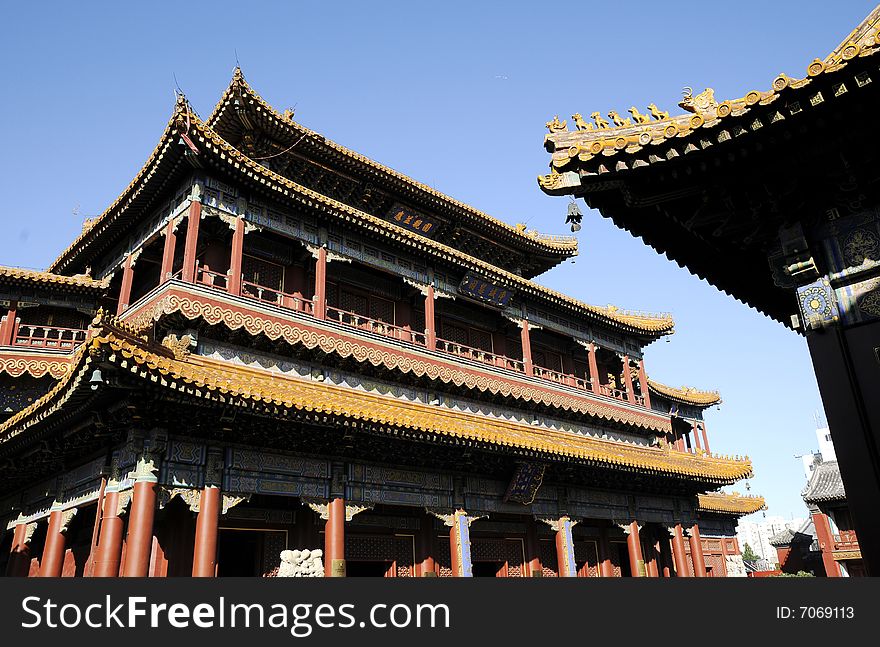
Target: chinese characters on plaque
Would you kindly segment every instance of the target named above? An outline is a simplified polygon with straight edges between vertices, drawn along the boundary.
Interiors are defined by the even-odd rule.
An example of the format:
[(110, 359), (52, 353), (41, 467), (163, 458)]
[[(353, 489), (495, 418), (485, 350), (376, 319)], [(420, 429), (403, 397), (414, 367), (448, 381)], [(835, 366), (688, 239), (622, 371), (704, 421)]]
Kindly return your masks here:
[(389, 219), (396, 224), (408, 230), (413, 231), (427, 237), (432, 238), (435, 234), (438, 227), (438, 222), (411, 210), (399, 204), (395, 204), (389, 212)]
[(467, 272), (459, 285), (459, 292), (465, 295), (487, 301), (498, 306), (506, 306), (514, 292), (508, 288), (497, 285), (471, 272)]

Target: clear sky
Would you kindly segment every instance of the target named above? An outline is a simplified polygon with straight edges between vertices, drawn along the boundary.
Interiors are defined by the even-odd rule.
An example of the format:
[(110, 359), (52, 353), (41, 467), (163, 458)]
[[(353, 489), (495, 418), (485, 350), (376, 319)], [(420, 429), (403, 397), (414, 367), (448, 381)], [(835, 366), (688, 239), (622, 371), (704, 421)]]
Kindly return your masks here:
[[(4, 35), (0, 43), (6, 88), (0, 107), (0, 193), (3, 197), (0, 264), (45, 268), (79, 233), (83, 217), (101, 213), (126, 186), (153, 149), (171, 113), (175, 79), (201, 116), (208, 116), (226, 86), (238, 58), (249, 83), (279, 110), (296, 105), (296, 120), (326, 136), (507, 221), (562, 234), (568, 198), (547, 198), (537, 187), (536, 176), (547, 171), (550, 156), (543, 150), (544, 123), (553, 117), (655, 104), (676, 114), (682, 86), (713, 87), (719, 100), (739, 97), (753, 89), (766, 90), (779, 72), (803, 78), (808, 63), (827, 54), (874, 6), (870, 1), (794, 1), (570, 3), (504, 2), (335, 2), (88, 3), (82, 2), (15, 3), (4, 7)], [(580, 257), (540, 277), (540, 282), (588, 302), (675, 314), (677, 334), (647, 348), (648, 374), (664, 383), (720, 390), (725, 404), (707, 413), (712, 451), (751, 456), (756, 472), (750, 491), (767, 497), (770, 514), (804, 516), (802, 467), (794, 455), (815, 449), (814, 412), (822, 408), (805, 340), (694, 277), (581, 204), (585, 214)]]

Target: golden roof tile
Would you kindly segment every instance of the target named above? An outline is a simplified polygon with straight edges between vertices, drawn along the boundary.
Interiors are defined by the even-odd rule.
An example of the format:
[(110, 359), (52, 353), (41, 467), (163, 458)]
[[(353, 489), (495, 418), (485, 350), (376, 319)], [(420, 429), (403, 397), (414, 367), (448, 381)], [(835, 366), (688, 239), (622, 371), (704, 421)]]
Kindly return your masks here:
[(70, 276), (56, 274), (52, 272), (5, 266), (0, 266), (0, 279), (10, 279), (24, 282), (63, 287), (70, 287), (103, 291), (109, 286), (109, 280), (96, 280), (85, 274)]
[[(561, 174), (574, 160), (585, 162), (595, 158), (599, 164), (605, 159), (617, 156), (624, 152), (632, 154), (644, 150), (650, 159), (652, 147), (672, 139), (687, 137), (703, 128), (714, 126), (731, 117), (745, 114), (754, 106), (771, 104), (790, 91), (808, 86), (820, 75), (842, 69), (852, 60), (877, 53), (880, 49), (880, 7), (876, 7), (824, 60), (816, 58), (807, 67), (805, 77), (798, 79), (781, 73), (773, 80), (769, 89), (764, 91), (753, 90), (739, 98), (717, 102), (711, 87), (694, 96), (692, 88), (685, 88), (685, 95), (679, 106), (686, 110), (685, 114), (670, 117), (668, 112), (659, 111), (653, 103), (649, 108), (652, 115), (642, 114), (634, 107), (629, 110), (633, 115), (633, 119), (621, 119), (614, 110), (610, 114), (616, 115), (612, 125), (597, 112), (592, 113), (594, 122), (586, 122), (579, 113), (573, 116), (576, 130), (568, 131), (566, 122), (556, 119), (546, 124), (550, 131), (545, 137), (545, 143), (553, 151), (550, 174), (537, 177), (541, 188), (551, 193), (560, 188)], [(609, 159), (604, 167), (600, 165), (599, 173), (608, 173), (619, 168)]]
[(85, 377), (92, 357), (103, 349), (111, 351), (107, 359), (128, 371), (167, 387), (230, 405), (241, 404), (322, 413), (350, 420), (361, 421), (443, 437), (461, 439), (499, 447), (510, 447), (553, 457), (626, 470), (704, 480), (719, 483), (731, 483), (751, 475), (751, 461), (698, 455), (583, 436), (434, 406), (322, 383), (284, 376), (277, 373), (195, 356), (179, 359), (167, 348), (146, 342), (118, 324), (115, 318), (99, 314), (89, 348), (77, 351), (81, 366), (39, 400), (0, 425), (0, 445), (57, 409), (70, 393), (61, 393), (68, 383), (79, 384)]
[(758, 496), (744, 496), (737, 493), (722, 493), (710, 493), (698, 495), (698, 511), (731, 514), (740, 516), (749, 514), (766, 509), (765, 498)]
[(651, 391), (681, 403), (703, 407), (708, 407), (722, 402), (720, 394), (716, 391), (702, 391), (695, 388), (686, 386), (678, 387), (672, 387), (648, 378), (648, 386)]

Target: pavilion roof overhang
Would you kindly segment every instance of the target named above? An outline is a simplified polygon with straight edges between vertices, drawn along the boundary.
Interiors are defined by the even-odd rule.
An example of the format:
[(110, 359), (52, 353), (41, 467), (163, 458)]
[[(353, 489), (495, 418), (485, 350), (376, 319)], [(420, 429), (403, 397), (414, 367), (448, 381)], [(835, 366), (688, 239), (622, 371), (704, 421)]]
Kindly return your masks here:
[(703, 456), (593, 438), (463, 412), (441, 409), (435, 406), (280, 375), (274, 372), (192, 356), (183, 351), (148, 342), (114, 318), (101, 314), (96, 319), (90, 332), (90, 341), (78, 351), (76, 368), (36, 402), (0, 425), (0, 455), (7, 454), (27, 441), (28, 434), (61, 413), (67, 401), (89, 387), (88, 381), (94, 366), (103, 363), (113, 364), (128, 375), (179, 394), (183, 393), (226, 407), (243, 407), (282, 417), (300, 411), (320, 413), (347, 424), (363, 424), (389, 431), (404, 430), (418, 433), (422, 438), (471, 442), (492, 451), (510, 451), (554, 462), (560, 461), (724, 485), (751, 475), (751, 463), (747, 460)]
[(109, 282), (105, 280), (95, 280), (87, 274), (68, 276), (50, 272), (16, 267), (0, 266), (0, 286), (13, 286), (18, 288), (46, 290), (51, 292), (72, 293), (83, 295), (92, 295), (97, 297), (103, 294), (109, 286)]
[(246, 128), (258, 128), (283, 145), (295, 149), (294, 153), (336, 168), (344, 168), (364, 180), (395, 188), (402, 196), (456, 219), (496, 244), (507, 246), (528, 258), (532, 266), (531, 275), (539, 274), (578, 254), (578, 242), (575, 236), (546, 235), (509, 224), (333, 141), (293, 120), (293, 113), (280, 113), (261, 97), (245, 80), (240, 68), (236, 68), (232, 80), (212, 113), (205, 121), (208, 126), (230, 142)]
[(691, 112), (657, 120), (642, 116), (644, 123), (569, 131), (560, 123), (552, 123), (544, 145), (551, 154), (551, 172), (537, 179), (546, 194), (582, 196), (590, 206), (677, 263), (731, 295), (788, 326), (798, 309), (795, 296), (777, 270), (768, 264), (768, 256), (777, 252), (781, 227), (801, 222), (823, 222), (830, 208), (848, 209), (855, 195), (840, 188), (855, 181), (861, 193), (876, 193), (877, 159), (872, 148), (864, 145), (865, 124), (873, 118), (869, 108), (878, 102), (880, 75), (876, 72), (880, 18), (879, 6), (829, 56), (811, 62), (803, 79), (780, 74), (766, 91), (752, 91), (739, 99), (717, 102), (711, 89), (683, 101)]
[(691, 387), (686, 386), (678, 387), (671, 387), (649, 378), (648, 383), (649, 391), (681, 404), (705, 408), (718, 404), (722, 402), (720, 394), (716, 391), (704, 391)]
[(744, 496), (737, 493), (728, 494), (723, 492), (702, 494), (698, 495), (698, 504), (697, 511), (731, 515), (739, 517), (763, 510), (767, 508), (764, 498), (759, 496)]

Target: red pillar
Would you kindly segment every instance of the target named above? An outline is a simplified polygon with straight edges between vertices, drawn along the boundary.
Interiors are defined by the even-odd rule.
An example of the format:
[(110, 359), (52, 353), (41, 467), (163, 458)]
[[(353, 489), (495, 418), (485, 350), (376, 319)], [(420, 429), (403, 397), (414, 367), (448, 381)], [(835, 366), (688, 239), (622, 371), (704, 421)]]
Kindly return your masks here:
[(324, 551), (325, 561), (325, 577), (345, 577), (346, 572), (345, 563), (344, 535), (345, 509), (345, 502), (343, 498), (334, 498), (328, 504), (328, 517), (325, 528), (325, 547)]
[(242, 267), (243, 247), (245, 228), (244, 218), (238, 217), (235, 221), (235, 225), (232, 240), (228, 286), (228, 293), (235, 295), (240, 295), (242, 284)]
[(436, 331), (435, 308), (435, 293), (433, 285), (428, 285), (425, 297), (424, 309), (425, 319), (425, 327), (426, 347), (433, 350), (436, 349)]
[(17, 300), (11, 300), (7, 313), (0, 326), (0, 346), (9, 346), (14, 345), (18, 303)]
[(691, 556), (693, 564), (695, 577), (706, 577), (707, 575), (698, 525), (694, 524), (690, 530), (690, 535), (689, 539), (691, 551)]
[(710, 454), (710, 449), (707, 436), (706, 428), (704, 423), (701, 428), (701, 430), (703, 441), (703, 446), (707, 454)]
[(315, 318), (323, 320), (326, 316), (326, 267), (327, 263), (326, 248), (322, 246), (318, 248), (315, 271), (315, 288), (313, 300)]
[(92, 577), (94, 570), (94, 562), (97, 548), (97, 544), (100, 528), (102, 513), (103, 502), (107, 485), (107, 477), (102, 477), (99, 489), (96, 505), (96, 510), (90, 544), (90, 549), (86, 564), (83, 570), (83, 577)]
[(60, 508), (51, 510), (40, 566), (39, 577), (61, 577), (65, 554), (64, 513)]
[(816, 531), (818, 543), (822, 554), (822, 559), (825, 569), (827, 577), (842, 577), (839, 566), (833, 557), (834, 539), (831, 529), (829, 519), (824, 513), (818, 512), (813, 512), (812, 517)]
[(418, 538), (418, 547), (419, 555), (418, 560), (419, 572), (419, 576), (424, 577), (436, 576), (436, 566), (434, 558), (434, 537), (433, 520), (429, 515), (423, 514), (420, 521), (420, 532)]
[(631, 573), (631, 577), (644, 577), (646, 574), (645, 562), (643, 557), (639, 533), (639, 527), (637, 522), (633, 521), (628, 527), (627, 536), (627, 542), (630, 565)]
[(596, 394), (600, 394), (600, 380), (596, 355), (596, 345), (590, 341), (588, 348), (588, 360), (592, 393)]
[(129, 515), (128, 533), (126, 539), (126, 557), (122, 577), (144, 577), (148, 575), (152, 550), (153, 536), (153, 525), (156, 503), (156, 482), (155, 477), (144, 477), (136, 481), (133, 490), (131, 509)]
[(529, 323), (527, 319), (523, 319), (521, 322), (521, 341), (523, 356), (524, 371), (526, 375), (533, 375), (533, 366), (531, 349), (530, 338)]
[(534, 577), (543, 576), (543, 570), (540, 558), (540, 550), (537, 535), (536, 522), (533, 517), (529, 517), (526, 522), (526, 542), (525, 542), (527, 566), (528, 566), (529, 576)]
[(93, 572), (93, 577), (118, 577), (120, 568), (123, 530), (123, 520), (118, 516), (119, 498), (119, 493), (115, 486), (110, 485), (106, 490), (104, 498), (100, 533), (94, 561)]
[(133, 277), (133, 273), (132, 254), (128, 254), (123, 265), (123, 272), (117, 310), (117, 315), (121, 315), (129, 306)]
[(681, 524), (676, 524), (674, 528), (674, 532), (672, 541), (674, 565), (677, 577), (691, 577), (687, 565), (687, 557), (684, 543), (683, 530)]
[(692, 430), (694, 441), (695, 441), (695, 445), (697, 449), (702, 449), (699, 432), (699, 426), (696, 420), (693, 424), (693, 432)]
[(613, 563), (611, 557), (611, 551), (610, 544), (608, 540), (608, 534), (607, 529), (602, 528), (599, 540), (599, 561), (600, 559), (599, 569), (601, 577), (614, 577), (614, 572)]
[(6, 574), (7, 577), (28, 577), (31, 560), (27, 523), (19, 523), (15, 525), (11, 549), (9, 559), (7, 563)]
[(651, 577), (655, 578), (659, 576), (658, 559), (656, 549), (656, 543), (653, 538), (653, 534), (650, 530), (646, 533), (647, 537), (646, 547), (647, 545), (648, 553), (644, 557), (645, 561), (647, 577)]
[(644, 400), (645, 407), (649, 409), (651, 408), (649, 390), (644, 363), (644, 359), (639, 359), (639, 376), (640, 390)]
[(622, 361), (623, 371), (623, 375), (622, 375), (627, 396), (627, 400), (631, 403), (635, 404), (635, 396), (630, 368), (630, 363), (628, 355), (623, 355)]
[(175, 219), (172, 217), (167, 226), (165, 232), (165, 238), (163, 250), (163, 254), (160, 272), (160, 284), (170, 279), (173, 272), (173, 266), (176, 244)]
[(469, 535), (469, 522), (466, 512), (459, 509), (452, 514), (452, 526), (449, 533), (450, 543), (451, 566), (454, 577), (473, 577), (471, 554), (471, 547)]
[(574, 549), (571, 531), (572, 524), (568, 517), (563, 517), (558, 520), (555, 541), (557, 556), (557, 565), (559, 577), (577, 577), (577, 570), (574, 555)]
[(201, 490), (199, 512), (197, 517), (195, 535), (192, 577), (212, 577), (216, 576), (217, 556), (217, 542), (221, 495), (218, 486), (206, 486)]
[(195, 282), (196, 276), (196, 257), (201, 214), (201, 203), (197, 201), (192, 201), (189, 208), (187, 222), (187, 228), (184, 251), (182, 277), (183, 281), (191, 283)]

